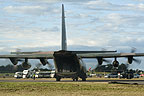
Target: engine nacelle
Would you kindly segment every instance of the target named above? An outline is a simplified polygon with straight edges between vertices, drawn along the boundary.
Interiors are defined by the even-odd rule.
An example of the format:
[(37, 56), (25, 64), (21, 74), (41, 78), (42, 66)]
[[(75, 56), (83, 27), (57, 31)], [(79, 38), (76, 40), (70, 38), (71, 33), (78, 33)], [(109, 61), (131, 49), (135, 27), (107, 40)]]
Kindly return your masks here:
[(103, 61), (103, 58), (97, 58), (98, 64), (101, 65), (102, 65)]
[(15, 66), (18, 62), (18, 59), (16, 58), (10, 58), (10, 60)]
[(41, 58), (40, 61), (45, 67), (46, 63), (47, 65), (48, 63), (47, 59), (45, 59)]
[(131, 64), (132, 64), (133, 60), (133, 57), (131, 56), (129, 57), (128, 58), (128, 63)]
[(23, 61), (22, 66), (24, 69), (29, 69), (31, 67), (30, 63), (26, 62), (24, 62)]
[(113, 60), (113, 65), (114, 67), (118, 67), (119, 65), (119, 63), (116, 59), (114, 62)]

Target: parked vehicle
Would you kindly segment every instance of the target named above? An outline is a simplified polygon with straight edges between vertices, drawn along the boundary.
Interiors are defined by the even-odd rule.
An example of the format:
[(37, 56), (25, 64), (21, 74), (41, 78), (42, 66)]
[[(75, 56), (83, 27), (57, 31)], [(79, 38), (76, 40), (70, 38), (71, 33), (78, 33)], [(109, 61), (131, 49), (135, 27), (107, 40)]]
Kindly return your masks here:
[(24, 70), (23, 72), (23, 76), (21, 77), (26, 78), (32, 78), (32, 76), (33, 72), (29, 70)]
[(23, 72), (16, 72), (14, 76), (16, 78), (22, 78), (23, 76)]
[[(118, 74), (108, 74), (103, 77), (107, 78), (118, 78), (119, 77)], [(120, 75), (120, 79), (122, 76), (123, 75)]]
[(56, 71), (39, 71), (41, 72), (36, 72), (35, 77), (38, 78), (54, 78), (55, 72)]
[(50, 77), (53, 78), (54, 78), (55, 74), (55, 71), (51, 71)]
[(54, 78), (55, 74), (55, 71), (36, 71), (38, 72), (27, 70), (23, 70), (23, 72), (16, 72), (14, 76), (16, 78)]
[(141, 76), (138, 74), (134, 74), (134, 78), (139, 78)]
[(128, 72), (122, 72), (121, 74), (123, 79), (124, 78), (130, 79), (134, 78), (134, 73), (130, 71), (126, 71)]
[(142, 77), (144, 76), (144, 74), (139, 75)]

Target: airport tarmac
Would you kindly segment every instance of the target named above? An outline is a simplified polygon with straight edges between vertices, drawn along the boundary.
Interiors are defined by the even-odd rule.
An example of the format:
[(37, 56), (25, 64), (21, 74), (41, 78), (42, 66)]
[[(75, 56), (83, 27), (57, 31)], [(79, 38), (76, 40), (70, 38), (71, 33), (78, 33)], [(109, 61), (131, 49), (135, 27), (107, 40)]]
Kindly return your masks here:
[[(137, 79), (89, 79), (85, 81), (80, 80), (76, 81), (72, 81), (72, 79), (62, 79), (62, 80), (58, 82), (60, 82), (106, 82), (110, 84), (135, 84), (140, 85), (138, 84), (143, 85), (144, 85), (144, 80), (140, 79), (141, 80)], [(54, 80), (56, 79), (55, 78), (41, 79), (34, 79), (36, 80), (30, 79), (22, 79), (8, 78), (0, 78), (0, 82), (57, 82), (59, 81)]]

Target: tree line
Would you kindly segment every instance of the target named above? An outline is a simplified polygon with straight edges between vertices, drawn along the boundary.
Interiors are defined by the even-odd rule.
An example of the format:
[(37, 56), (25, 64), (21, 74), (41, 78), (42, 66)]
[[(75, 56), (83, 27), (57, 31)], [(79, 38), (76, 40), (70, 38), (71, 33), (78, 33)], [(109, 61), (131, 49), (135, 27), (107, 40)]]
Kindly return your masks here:
[[(9, 64), (5, 66), (4, 65), (0, 66), (0, 73), (9, 73), (22, 72), (24, 70), (26, 70), (21, 66), (23, 65), (13, 65)], [(45, 69), (37, 67), (34, 68), (30, 70), (32, 70), (39, 71), (37, 70), (45, 71), (49, 71), (50, 69), (45, 68)]]
[(14, 73), (18, 71), (23, 71), (25, 69), (20, 65), (15, 65), (17, 66), (12, 65), (8, 64), (10, 65), (2, 66), (4, 65), (0, 66), (0, 73)]

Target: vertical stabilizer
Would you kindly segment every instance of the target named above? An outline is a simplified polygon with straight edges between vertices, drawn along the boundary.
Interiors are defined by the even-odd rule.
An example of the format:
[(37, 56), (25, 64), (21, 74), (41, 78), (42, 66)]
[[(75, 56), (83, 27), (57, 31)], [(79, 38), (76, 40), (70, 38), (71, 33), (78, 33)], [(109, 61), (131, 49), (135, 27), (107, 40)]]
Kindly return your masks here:
[(61, 40), (62, 44), (61, 48), (62, 46), (62, 50), (67, 50), (67, 44), (66, 37), (66, 33), (65, 20), (64, 9), (64, 5), (62, 3), (62, 42)]

